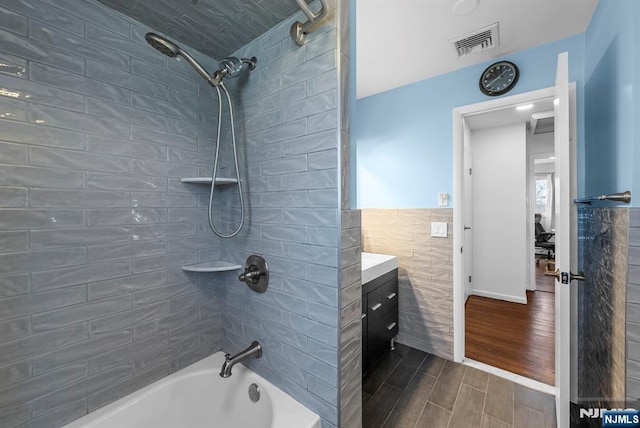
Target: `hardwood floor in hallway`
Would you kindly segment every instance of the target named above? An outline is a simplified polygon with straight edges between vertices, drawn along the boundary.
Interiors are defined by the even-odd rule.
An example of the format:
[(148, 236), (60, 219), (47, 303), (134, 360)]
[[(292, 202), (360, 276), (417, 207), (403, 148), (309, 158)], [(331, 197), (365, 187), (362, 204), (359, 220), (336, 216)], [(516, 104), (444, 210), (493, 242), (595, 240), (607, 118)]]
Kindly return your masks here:
[(555, 278), (550, 276), (544, 276), (545, 269), (554, 270), (556, 265), (550, 266), (546, 265), (549, 261), (545, 259), (541, 259), (536, 266), (535, 279), (536, 277), (536, 291), (544, 291), (554, 293), (555, 291)]
[(514, 373), (548, 384), (553, 385), (555, 366), (554, 360), (555, 348), (555, 338), (554, 311), (555, 297), (554, 293), (539, 291), (533, 292), (527, 291), (528, 305), (475, 296), (470, 296), (465, 307), (465, 326), (466, 330), (465, 351), (466, 357)]

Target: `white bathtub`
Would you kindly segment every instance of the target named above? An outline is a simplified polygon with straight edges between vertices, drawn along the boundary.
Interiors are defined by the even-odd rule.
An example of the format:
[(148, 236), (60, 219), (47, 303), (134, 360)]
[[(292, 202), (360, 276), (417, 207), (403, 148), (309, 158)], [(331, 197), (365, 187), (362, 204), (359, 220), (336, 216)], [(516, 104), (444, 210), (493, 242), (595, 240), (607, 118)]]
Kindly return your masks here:
[[(260, 428), (320, 428), (320, 417), (285, 393), (243, 365), (239, 364), (233, 367), (232, 376), (223, 380), (219, 375), (220, 369), (224, 361), (224, 353), (219, 352), (173, 374), (81, 418), (65, 426), (65, 428), (237, 428), (245, 427)], [(260, 400), (253, 403), (249, 397), (249, 386), (254, 383), (260, 387)]]

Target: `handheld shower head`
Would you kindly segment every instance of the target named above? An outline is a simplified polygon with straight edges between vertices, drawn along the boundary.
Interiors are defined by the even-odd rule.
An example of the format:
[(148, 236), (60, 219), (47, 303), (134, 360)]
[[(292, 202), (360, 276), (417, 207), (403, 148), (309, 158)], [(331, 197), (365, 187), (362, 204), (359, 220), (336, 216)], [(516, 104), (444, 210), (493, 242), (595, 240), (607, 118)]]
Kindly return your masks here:
[(165, 55), (174, 58), (178, 56), (180, 52), (180, 48), (172, 42), (157, 34), (149, 32), (145, 36), (145, 38), (150, 45)]
[(149, 32), (145, 36), (145, 38), (150, 45), (162, 53), (170, 57), (174, 58), (180, 55), (211, 85), (215, 87), (220, 83), (220, 80), (212, 77), (209, 74), (192, 56), (180, 48), (179, 46), (165, 38), (157, 34)]
[(145, 35), (145, 38), (150, 45), (165, 55), (175, 59), (179, 55), (183, 57), (211, 86), (216, 87), (221, 84), (223, 78), (229, 78), (238, 76), (246, 64), (252, 70), (256, 69), (257, 57), (247, 58), (228, 57), (221, 61), (219, 65), (219, 69), (214, 73), (213, 77), (190, 55), (173, 42), (155, 33), (150, 32)]

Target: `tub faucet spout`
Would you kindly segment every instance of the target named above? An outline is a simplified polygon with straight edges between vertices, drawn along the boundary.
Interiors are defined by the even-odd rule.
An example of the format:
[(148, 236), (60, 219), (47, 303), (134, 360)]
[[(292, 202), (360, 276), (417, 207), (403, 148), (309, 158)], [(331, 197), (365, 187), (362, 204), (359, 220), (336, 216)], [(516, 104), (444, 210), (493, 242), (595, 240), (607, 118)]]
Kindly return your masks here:
[(236, 355), (232, 356), (229, 354), (225, 354), (225, 361), (220, 372), (220, 376), (224, 378), (230, 377), (232, 373), (231, 370), (234, 365), (250, 358), (261, 358), (262, 354), (262, 349), (260, 344), (255, 340), (250, 346)]

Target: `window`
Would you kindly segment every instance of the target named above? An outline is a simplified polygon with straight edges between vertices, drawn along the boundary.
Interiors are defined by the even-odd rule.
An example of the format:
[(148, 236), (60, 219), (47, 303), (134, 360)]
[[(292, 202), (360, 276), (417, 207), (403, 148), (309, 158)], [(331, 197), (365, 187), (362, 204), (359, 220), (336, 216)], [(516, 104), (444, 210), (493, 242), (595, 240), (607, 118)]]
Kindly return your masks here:
[(535, 182), (535, 213), (541, 213), (541, 223), (546, 230), (550, 230), (555, 227), (553, 219), (554, 214), (553, 199), (553, 174), (547, 174), (545, 175), (537, 176)]

